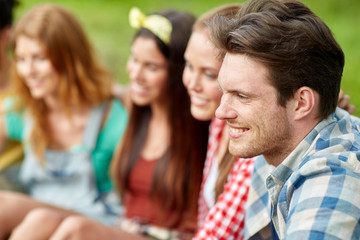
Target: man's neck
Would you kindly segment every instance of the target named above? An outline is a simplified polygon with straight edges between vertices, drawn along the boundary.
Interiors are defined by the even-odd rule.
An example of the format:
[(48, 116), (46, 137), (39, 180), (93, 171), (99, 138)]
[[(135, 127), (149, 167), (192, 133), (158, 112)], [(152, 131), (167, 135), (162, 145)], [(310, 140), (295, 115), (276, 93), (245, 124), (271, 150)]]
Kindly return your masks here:
[(293, 134), (291, 135), (281, 149), (273, 149), (273, 151), (266, 153), (263, 154), (265, 159), (269, 164), (274, 166), (276, 167), (280, 165), (286, 158), (286, 157), (290, 155), (300, 143), (316, 126), (321, 120), (313, 120), (315, 121), (308, 122), (304, 122), (301, 124), (298, 123), (294, 128)]

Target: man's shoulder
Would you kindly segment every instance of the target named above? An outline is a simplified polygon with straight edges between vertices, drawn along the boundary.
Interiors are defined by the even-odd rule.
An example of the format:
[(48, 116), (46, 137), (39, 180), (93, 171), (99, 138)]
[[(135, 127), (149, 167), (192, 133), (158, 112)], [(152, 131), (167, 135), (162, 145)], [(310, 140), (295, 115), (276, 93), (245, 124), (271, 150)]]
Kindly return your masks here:
[(339, 179), (345, 180), (349, 182), (353, 182), (360, 185), (360, 151), (353, 140), (339, 138), (341, 139), (335, 139), (325, 142), (318, 141), (313, 144), (322, 145), (320, 144), (327, 145), (319, 150), (311, 152), (304, 156), (303, 160), (296, 170), (291, 175), (286, 182), (286, 185), (292, 186), (296, 189), (303, 189), (300, 186), (312, 188), (318, 185), (326, 184), (322, 187), (329, 188), (328, 184), (333, 181), (338, 182), (339, 184)]
[(333, 176), (352, 176), (356, 179), (360, 180), (360, 123), (359, 118), (350, 115), (346, 112), (338, 108), (332, 117), (329, 118), (322, 128), (318, 130), (315, 137), (304, 155), (300, 164), (294, 171), (288, 179), (288, 183), (302, 182), (308, 179), (314, 179), (318, 178), (329, 179)]
[(304, 160), (302, 165), (310, 161), (326, 159), (326, 164), (330, 164), (334, 163), (337, 164), (336, 161), (340, 161), (345, 162), (350, 158), (360, 159), (360, 119), (354, 116), (350, 115), (346, 112), (340, 109), (338, 109), (331, 118), (331, 122), (317, 132), (317, 135), (310, 144), (311, 145), (306, 153), (303, 158)]
[(336, 112), (331, 116), (333, 123), (326, 127), (321, 131), (320, 130), (320, 135), (325, 139), (342, 139), (345, 141), (350, 141), (360, 147), (360, 143), (354, 140), (360, 140), (360, 119), (353, 115), (351, 115), (343, 109), (337, 108)]
[(360, 152), (358, 151), (354, 152), (350, 151), (338, 153), (332, 153), (316, 154), (306, 157), (297, 170), (293, 174), (297, 172), (303, 176), (310, 176), (314, 177), (317, 174), (325, 175), (324, 174), (332, 175), (335, 174), (340, 174), (340, 172), (345, 175), (351, 172), (355, 173), (360, 174)]

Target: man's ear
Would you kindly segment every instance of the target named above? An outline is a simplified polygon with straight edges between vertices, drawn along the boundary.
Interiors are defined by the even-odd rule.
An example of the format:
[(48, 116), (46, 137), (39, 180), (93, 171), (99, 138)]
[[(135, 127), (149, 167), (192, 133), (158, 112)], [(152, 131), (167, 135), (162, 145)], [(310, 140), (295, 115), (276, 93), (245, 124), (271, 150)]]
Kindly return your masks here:
[(318, 112), (318, 100), (319, 98), (317, 93), (312, 89), (308, 87), (304, 86), (302, 87), (301, 87), (295, 92), (294, 97), (295, 102), (294, 109), (294, 120), (298, 120), (302, 119), (311, 115), (315, 117), (317, 116)]

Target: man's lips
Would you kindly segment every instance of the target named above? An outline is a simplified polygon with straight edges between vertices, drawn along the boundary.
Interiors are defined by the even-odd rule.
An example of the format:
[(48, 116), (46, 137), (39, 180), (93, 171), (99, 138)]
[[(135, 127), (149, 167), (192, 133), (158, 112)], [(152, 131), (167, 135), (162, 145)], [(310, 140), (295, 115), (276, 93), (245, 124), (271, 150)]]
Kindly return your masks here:
[(232, 138), (239, 138), (248, 133), (249, 132), (249, 128), (237, 126), (231, 125), (229, 125), (229, 136)]

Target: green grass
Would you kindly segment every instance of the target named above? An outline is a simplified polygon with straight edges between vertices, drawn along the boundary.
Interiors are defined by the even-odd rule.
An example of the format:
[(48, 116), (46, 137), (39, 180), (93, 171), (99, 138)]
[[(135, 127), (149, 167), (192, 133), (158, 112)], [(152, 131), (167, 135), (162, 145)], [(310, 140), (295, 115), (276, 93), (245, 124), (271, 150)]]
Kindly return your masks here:
[[(76, 15), (85, 28), (94, 47), (97, 52), (100, 59), (110, 70), (119, 82), (125, 83), (129, 81), (125, 69), (127, 59), (134, 30), (129, 27), (128, 20), (128, 15), (129, 9), (133, 6), (137, 6), (146, 13), (148, 13), (165, 8), (171, 8), (189, 11), (196, 16), (216, 6), (226, 3), (239, 2), (234, 0), (225, 1), (219, 0), (155, 0), (151, 1), (143, 0), (134, 0), (130, 1), (122, 0), (54, 0), (46, 2), (52, 2), (66, 7)], [(341, 88), (351, 96), (351, 101), (357, 108), (355, 115), (360, 116), (360, 96), (359, 92), (360, 88), (360, 30), (357, 25), (360, 21), (360, 1), (356, 0), (301, 0), (306, 4), (319, 16), (325, 21), (333, 32), (337, 40), (345, 53), (346, 60)], [(39, 0), (21, 0), (21, 5), (16, 8), (16, 17), (18, 18), (25, 11), (35, 5), (45, 1)]]

